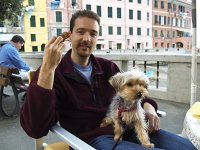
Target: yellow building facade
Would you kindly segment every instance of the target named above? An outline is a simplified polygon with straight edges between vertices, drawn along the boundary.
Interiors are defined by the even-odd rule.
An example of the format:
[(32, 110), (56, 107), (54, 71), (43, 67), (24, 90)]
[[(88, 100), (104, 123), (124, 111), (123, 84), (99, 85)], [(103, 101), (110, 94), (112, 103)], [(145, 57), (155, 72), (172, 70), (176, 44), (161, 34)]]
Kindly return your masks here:
[(24, 33), (25, 43), (24, 48), (25, 46), (25, 52), (39, 52), (44, 51), (45, 44), (47, 43), (48, 39), (47, 19), (46, 2), (46, 0), (24, 0), (24, 1), (23, 5), (25, 6), (24, 13)]

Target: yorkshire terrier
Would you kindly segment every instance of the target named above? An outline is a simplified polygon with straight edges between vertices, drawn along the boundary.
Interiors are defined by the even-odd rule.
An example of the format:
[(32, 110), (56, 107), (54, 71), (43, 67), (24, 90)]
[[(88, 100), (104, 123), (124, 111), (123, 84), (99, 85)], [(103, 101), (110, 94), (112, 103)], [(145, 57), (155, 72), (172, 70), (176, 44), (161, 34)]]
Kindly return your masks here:
[(108, 112), (106, 116), (103, 120), (100, 126), (100, 127), (104, 127), (110, 124), (114, 124), (114, 140), (116, 141), (121, 140), (125, 127), (129, 127), (130, 130), (135, 129), (135, 133), (137, 134), (137, 137), (142, 145), (143, 146), (147, 148), (153, 148), (154, 144), (150, 142), (149, 137), (147, 131), (147, 123), (145, 119), (145, 114), (143, 108), (141, 107), (141, 103), (142, 99), (146, 96), (148, 92), (147, 88), (149, 83), (149, 81), (147, 77), (143, 72), (138, 69), (134, 69), (134, 70), (126, 72), (120, 73), (118, 73), (110, 78), (109, 83), (114, 87), (116, 91), (116, 95), (113, 97), (113, 101), (111, 103)]

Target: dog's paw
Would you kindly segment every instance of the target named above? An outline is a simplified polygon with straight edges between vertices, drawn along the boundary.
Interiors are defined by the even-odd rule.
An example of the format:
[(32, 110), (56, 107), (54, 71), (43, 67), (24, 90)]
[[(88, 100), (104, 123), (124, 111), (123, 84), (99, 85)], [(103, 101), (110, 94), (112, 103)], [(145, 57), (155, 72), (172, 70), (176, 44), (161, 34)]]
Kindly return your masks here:
[(146, 148), (154, 148), (154, 144), (152, 143), (144, 143), (146, 144), (141, 144)]
[(100, 127), (107, 127), (105, 126), (109, 125), (113, 123), (112, 118), (108, 117), (106, 117), (106, 119), (105, 117), (100, 125)]
[[(122, 138), (120, 138), (120, 135), (115, 135), (114, 138), (115, 141), (122, 140)], [(120, 138), (120, 139), (119, 138)]]
[(106, 127), (108, 125), (104, 122), (103, 121), (100, 125), (101, 129), (103, 127)]

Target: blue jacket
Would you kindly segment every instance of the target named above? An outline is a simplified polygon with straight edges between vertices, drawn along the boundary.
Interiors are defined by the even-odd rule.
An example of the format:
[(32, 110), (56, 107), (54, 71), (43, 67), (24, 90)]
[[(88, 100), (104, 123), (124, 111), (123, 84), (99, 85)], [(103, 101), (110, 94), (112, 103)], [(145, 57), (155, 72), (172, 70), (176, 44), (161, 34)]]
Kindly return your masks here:
[(29, 66), (20, 58), (19, 53), (15, 46), (10, 42), (8, 42), (2, 46), (0, 50), (0, 64), (1, 66), (14, 67), (18, 68), (19, 70), (23, 70), (21, 69), (28, 71), (30, 70)]
[[(102, 120), (106, 115), (107, 110), (112, 98), (115, 94), (114, 88), (110, 85), (108, 81), (110, 77), (120, 71), (117, 65), (110, 61), (102, 58), (95, 57), (91, 55), (90, 59), (92, 62), (93, 67), (91, 84), (76, 71), (73, 67), (70, 56), (72, 51), (68, 51), (68, 52), (63, 58), (56, 70), (54, 80), (53, 90), (45, 89), (37, 85), (39, 70), (35, 73), (33, 80), (29, 86), (26, 98), (21, 110), (20, 121), (23, 128), (28, 135), (35, 138), (38, 138), (46, 135), (53, 124), (54, 125), (58, 120), (61, 126), (80, 138), (87, 141), (87, 140), (103, 134), (113, 134), (113, 130), (111, 126), (100, 128), (100, 124)], [(157, 105), (152, 99), (147, 99), (143, 102), (150, 102), (157, 110)]]

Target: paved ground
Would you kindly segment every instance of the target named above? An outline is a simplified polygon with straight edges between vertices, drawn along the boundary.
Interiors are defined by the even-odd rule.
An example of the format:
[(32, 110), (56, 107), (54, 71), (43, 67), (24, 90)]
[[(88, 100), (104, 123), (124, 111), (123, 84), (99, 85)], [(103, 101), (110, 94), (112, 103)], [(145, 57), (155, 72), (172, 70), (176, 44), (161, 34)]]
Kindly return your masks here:
[[(26, 134), (20, 126), (19, 120), (19, 116), (11, 117), (12, 118), (4, 117), (0, 116), (0, 150), (34, 150), (34, 140), (26, 135)], [(160, 100), (157, 100), (159, 107), (159, 109), (167, 112), (167, 116), (165, 118), (161, 118), (161, 128), (170, 131), (174, 133), (181, 133), (182, 129), (183, 122), (186, 112), (189, 108), (189, 105), (185, 104), (178, 103)], [(51, 142), (55, 140), (59, 140), (51, 133), (46, 139), (47, 141)], [(11, 94), (10, 90), (6, 92), (11, 95), (8, 99), (14, 99), (14, 98)], [(21, 98), (22, 94), (20, 94)]]

